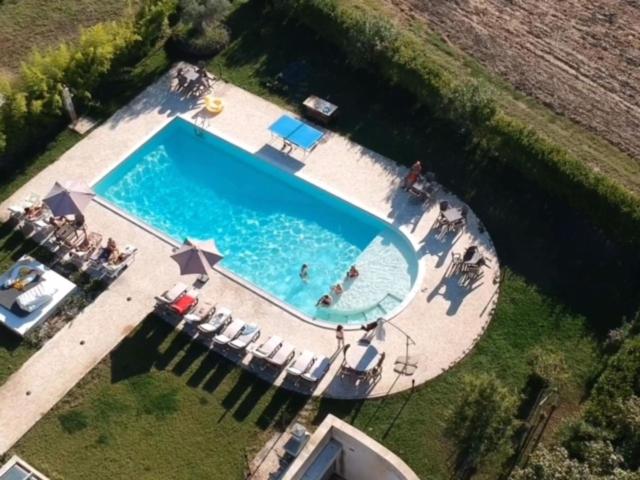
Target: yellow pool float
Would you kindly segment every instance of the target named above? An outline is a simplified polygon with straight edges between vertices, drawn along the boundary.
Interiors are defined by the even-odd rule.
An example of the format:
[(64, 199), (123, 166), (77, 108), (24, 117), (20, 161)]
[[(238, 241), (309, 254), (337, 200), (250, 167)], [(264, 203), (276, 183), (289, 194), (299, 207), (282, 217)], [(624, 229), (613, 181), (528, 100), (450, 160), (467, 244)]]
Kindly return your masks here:
[(224, 107), (222, 99), (217, 97), (207, 96), (205, 99), (205, 107), (208, 112), (213, 113), (221, 113)]

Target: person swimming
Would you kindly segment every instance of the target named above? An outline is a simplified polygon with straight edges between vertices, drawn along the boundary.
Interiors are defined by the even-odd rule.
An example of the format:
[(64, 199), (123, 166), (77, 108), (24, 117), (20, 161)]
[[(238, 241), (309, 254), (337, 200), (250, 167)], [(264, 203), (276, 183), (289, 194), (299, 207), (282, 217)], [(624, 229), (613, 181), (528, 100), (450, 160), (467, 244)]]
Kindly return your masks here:
[(330, 295), (326, 294), (320, 298), (316, 304), (316, 307), (328, 307), (332, 305), (333, 301), (332, 297)]
[(339, 282), (331, 287), (331, 290), (334, 294), (339, 296), (340, 295), (344, 292), (344, 290), (341, 284)]
[(307, 264), (303, 264), (300, 270), (299, 275), (300, 277), (305, 283), (308, 282), (309, 271), (308, 270), (308, 266)]
[(359, 272), (356, 267), (355, 265), (352, 265), (346, 275), (348, 279), (354, 279), (358, 277), (359, 276)]

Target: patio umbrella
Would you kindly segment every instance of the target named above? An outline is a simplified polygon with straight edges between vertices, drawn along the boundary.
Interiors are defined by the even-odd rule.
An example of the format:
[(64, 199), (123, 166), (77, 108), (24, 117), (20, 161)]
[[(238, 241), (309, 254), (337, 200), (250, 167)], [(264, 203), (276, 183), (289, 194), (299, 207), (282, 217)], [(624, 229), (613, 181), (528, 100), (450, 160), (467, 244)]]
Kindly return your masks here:
[(183, 246), (170, 257), (177, 262), (180, 268), (181, 275), (196, 274), (202, 275), (205, 279), (212, 271), (212, 267), (222, 259), (223, 255), (219, 252), (215, 243), (213, 240), (205, 242), (195, 242), (185, 238)]
[(90, 188), (83, 184), (78, 182), (66, 182), (62, 183), (56, 182), (51, 190), (46, 196), (43, 201), (50, 209), (54, 216), (81, 215), (83, 211), (95, 195), (95, 194)]

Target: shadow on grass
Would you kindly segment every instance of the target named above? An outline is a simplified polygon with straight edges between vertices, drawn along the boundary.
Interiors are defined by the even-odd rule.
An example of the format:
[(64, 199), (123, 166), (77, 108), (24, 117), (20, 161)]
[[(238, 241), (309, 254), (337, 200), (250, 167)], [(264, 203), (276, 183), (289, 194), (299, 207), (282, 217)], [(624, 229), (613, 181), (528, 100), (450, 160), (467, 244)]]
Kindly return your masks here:
[[(293, 109), (301, 113), (301, 100), (311, 93), (327, 99), (340, 106), (340, 116), (333, 130), (404, 165), (409, 165), (419, 158), (427, 169), (436, 173), (438, 181), (471, 205), (491, 234), (503, 264), (532, 283), (543, 293), (564, 303), (575, 311), (586, 316), (594, 334), (603, 334), (637, 309), (640, 296), (640, 258), (637, 253), (619, 244), (605, 232), (600, 231), (563, 201), (551, 195), (517, 171), (495, 159), (479, 158), (465, 135), (417, 103), (413, 95), (386, 83), (375, 73), (353, 68), (336, 48), (319, 39), (315, 33), (304, 27), (263, 12), (264, 1), (244, 3), (229, 19), (235, 41), (213, 63), (231, 76), (231, 80), (258, 93), (282, 99)], [(302, 62), (306, 65), (304, 77), (294, 84), (283, 86), (276, 79), (290, 65)], [(397, 167), (363, 150), (391, 174), (397, 174)]]
[[(159, 350), (164, 341), (174, 332), (174, 328), (151, 313), (143, 320), (138, 328), (129, 336), (124, 339), (119, 346), (110, 353), (111, 365), (111, 382), (116, 383), (149, 372), (158, 363), (158, 357), (162, 355)], [(177, 334), (176, 339), (183, 336)]]

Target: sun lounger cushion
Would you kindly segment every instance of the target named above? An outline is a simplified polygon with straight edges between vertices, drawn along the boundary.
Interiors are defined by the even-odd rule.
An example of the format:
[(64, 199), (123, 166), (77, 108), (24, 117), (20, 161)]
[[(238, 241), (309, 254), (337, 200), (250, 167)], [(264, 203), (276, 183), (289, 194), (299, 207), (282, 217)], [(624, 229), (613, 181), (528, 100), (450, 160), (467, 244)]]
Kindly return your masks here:
[(38, 278), (44, 271), (42, 265), (36, 262), (25, 261), (27, 262), (18, 262), (11, 271), (9, 276), (3, 283), (3, 288), (10, 288), (19, 282), (23, 287), (29, 284)]
[(229, 343), (230, 346), (237, 349), (243, 349), (247, 347), (250, 343), (256, 340), (260, 333), (260, 329), (256, 324), (250, 324), (245, 326), (240, 335)]
[(53, 299), (53, 295), (56, 293), (57, 289), (48, 285), (47, 282), (43, 282), (22, 294), (16, 298), (16, 302), (20, 309), (30, 313), (46, 305)]
[(170, 304), (169, 308), (174, 312), (179, 315), (183, 316), (188, 312), (196, 305), (197, 301), (197, 297), (185, 294)]

